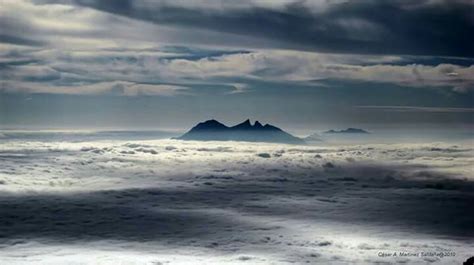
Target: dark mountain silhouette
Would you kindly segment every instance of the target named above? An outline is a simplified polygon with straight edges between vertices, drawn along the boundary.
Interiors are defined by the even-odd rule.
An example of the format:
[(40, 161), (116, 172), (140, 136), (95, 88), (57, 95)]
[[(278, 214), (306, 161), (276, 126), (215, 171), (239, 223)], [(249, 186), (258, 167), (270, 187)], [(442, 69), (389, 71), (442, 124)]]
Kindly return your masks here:
[(348, 128), (344, 130), (338, 130), (340, 131), (334, 130), (330, 130), (323, 133), (332, 134), (340, 133), (349, 134), (353, 133), (356, 134), (369, 134), (369, 132), (362, 129), (354, 128)]
[(257, 121), (252, 125), (248, 119), (246, 121), (231, 127), (229, 127), (215, 120), (209, 120), (198, 124), (189, 131), (180, 137), (175, 139), (188, 140), (215, 141), (239, 141), (262, 142), (289, 143), (294, 144), (305, 144), (304, 140), (294, 136), (284, 131), (277, 127), (268, 124), (264, 125)]

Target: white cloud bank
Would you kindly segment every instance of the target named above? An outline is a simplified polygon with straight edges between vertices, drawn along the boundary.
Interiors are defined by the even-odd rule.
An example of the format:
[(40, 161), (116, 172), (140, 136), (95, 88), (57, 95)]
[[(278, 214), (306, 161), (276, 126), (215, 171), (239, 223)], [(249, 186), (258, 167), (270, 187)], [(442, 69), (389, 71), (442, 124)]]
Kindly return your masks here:
[[(450, 88), (458, 92), (467, 92), (474, 88), (474, 66), (468, 67), (450, 64), (441, 64), (433, 66), (416, 64), (400, 65), (393, 65), (392, 62), (403, 61), (401, 57), (368, 57), (363, 59), (359, 56), (349, 56), (286, 51), (274, 51), (262, 50), (244, 53), (227, 54), (194, 60), (186, 57), (172, 58), (177, 54), (161, 51), (157, 48), (151, 51), (131, 50), (119, 51), (97, 51), (93, 57), (88, 52), (48, 51), (32, 51), (24, 60), (35, 61), (21, 65), (15, 65), (19, 58), (8, 61), (10, 65), (4, 72), (5, 79), (1, 85), (3, 92), (21, 92), (42, 93), (59, 91), (68, 94), (88, 94), (91, 86), (77, 85), (73, 83), (98, 82), (94, 87), (100, 87), (104, 80), (112, 80), (105, 83), (117, 82), (122, 83), (155, 83), (157, 88), (171, 87), (162, 84), (178, 84), (173, 87), (188, 86), (194, 84), (218, 84), (225, 85), (236, 83), (234, 80), (277, 82), (302, 84), (325, 80), (345, 80), (367, 82), (387, 83), (408, 87)], [(74, 87), (77, 92), (69, 92), (64, 86)], [(358, 65), (361, 61), (373, 62), (369, 65)], [(127, 95), (135, 95), (138, 93), (127, 93)], [(136, 89), (150, 91), (152, 89)], [(44, 86), (50, 86), (45, 90)]]
[(142, 84), (124, 81), (117, 81), (113, 82), (103, 82), (81, 85), (57, 86), (51, 86), (51, 85), (34, 82), (4, 82), (0, 91), (7, 92), (34, 93), (39, 93), (75, 95), (106, 95), (129, 96), (141, 96), (145, 95), (162, 96), (173, 96), (187, 94), (186, 90), (189, 88), (183, 86), (167, 85)]
[[(10, 140), (1, 143), (0, 198), (0, 226), (2, 230), (0, 259), (9, 264), (61, 264), (68, 263), (93, 264), (99, 261), (105, 264), (129, 263), (136, 264), (207, 264), (211, 263), (228, 264), (292, 264), (296, 263), (373, 264), (383, 262), (453, 264), (463, 262), (472, 252), (472, 217), (468, 210), (472, 205), (473, 178), (473, 146), (457, 143), (406, 144), (374, 144), (319, 147), (228, 142), (186, 142), (174, 140), (128, 141), (110, 139), (98, 141), (72, 142)], [(456, 257), (427, 256), (387, 258), (379, 257), (376, 253), (393, 251), (426, 252), (456, 251)]]

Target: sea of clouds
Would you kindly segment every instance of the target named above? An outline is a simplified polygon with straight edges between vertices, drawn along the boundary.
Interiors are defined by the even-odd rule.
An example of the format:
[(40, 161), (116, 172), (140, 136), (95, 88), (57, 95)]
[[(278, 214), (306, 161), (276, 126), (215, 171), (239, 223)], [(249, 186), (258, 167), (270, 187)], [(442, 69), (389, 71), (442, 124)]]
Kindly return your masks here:
[[(171, 140), (102, 139), (68, 140), (55, 141), (13, 139), (0, 142), (0, 259), (2, 264), (287, 264), (331, 263), (336, 264), (459, 264), (474, 253), (474, 178), (473, 174), (474, 148), (471, 142), (407, 144), (290, 145), (235, 142), (202, 142)], [(383, 257), (388, 253), (397, 253), (396, 257)]]

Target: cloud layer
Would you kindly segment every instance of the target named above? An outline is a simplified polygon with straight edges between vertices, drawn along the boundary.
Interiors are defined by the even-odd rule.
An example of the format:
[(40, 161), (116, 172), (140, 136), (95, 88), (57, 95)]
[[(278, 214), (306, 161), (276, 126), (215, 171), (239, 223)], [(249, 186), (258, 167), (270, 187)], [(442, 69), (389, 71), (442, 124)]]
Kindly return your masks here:
[[(121, 93), (125, 95), (150, 94), (171, 94), (166, 91), (172, 88), (181, 88), (198, 84), (218, 84), (228, 86), (241, 87), (235, 91), (242, 92), (246, 83), (256, 81), (260, 82), (317, 85), (327, 80), (343, 80), (394, 84), (407, 87), (449, 88), (457, 92), (466, 92), (474, 88), (474, 66), (463, 66), (446, 63), (435, 65), (427, 65), (412, 63), (399, 65), (405, 60), (401, 57), (389, 56), (388, 57), (326, 54), (292, 51), (261, 50), (248, 52), (232, 52), (225, 54), (196, 58), (184, 53), (168, 52), (165, 47), (151, 49), (120, 50), (74, 51), (40, 50), (23, 50), (21, 56), (16, 55), (20, 50), (6, 54), (3, 63), (3, 80), (1, 90), (7, 92), (85, 94), (102, 93), (106, 90), (112, 90), (114, 84), (134, 84), (135, 88), (128, 88), (136, 92)], [(110, 84), (109, 89), (104, 89), (104, 84)]]
[(457, 93), (470, 92), (474, 86), (472, 35), (474, 20), (471, 11), (474, 7), (469, 1), (297, 1), (247, 1), (236, 3), (225, 1), (95, 1), (91, 0), (63, 1), (3, 1), (0, 7), (0, 21), (3, 27), (0, 46), (2, 78), (0, 91), (10, 93), (118, 94), (113, 91), (123, 90), (120, 95), (178, 95), (186, 89), (200, 85), (215, 85), (235, 88), (231, 94), (238, 94), (259, 88), (253, 86), (253, 82), (314, 85), (328, 85), (328, 80), (393, 84), (403, 87), (422, 87), (448, 89)]
[(234, 142), (200, 142), (169, 140), (134, 140), (109, 137), (93, 140), (94, 133), (76, 135), (72, 132), (55, 133), (6, 131), (7, 136), (17, 135), (1, 142), (0, 197), (1, 259), (8, 263), (35, 264), (39, 263), (56, 264), (103, 261), (106, 265), (128, 261), (137, 264), (163, 263), (194, 264), (269, 264), (337, 263), (342, 264), (373, 264), (388, 260), (373, 253), (399, 251), (428, 252), (455, 251), (456, 257), (402, 257), (393, 260), (400, 263), (434, 262), (446, 265), (463, 261), (472, 252), (474, 227), (473, 217), (468, 210), (472, 209), (474, 184), (472, 174), (473, 148), (464, 143), (362, 144), (327, 146), (304, 146)]

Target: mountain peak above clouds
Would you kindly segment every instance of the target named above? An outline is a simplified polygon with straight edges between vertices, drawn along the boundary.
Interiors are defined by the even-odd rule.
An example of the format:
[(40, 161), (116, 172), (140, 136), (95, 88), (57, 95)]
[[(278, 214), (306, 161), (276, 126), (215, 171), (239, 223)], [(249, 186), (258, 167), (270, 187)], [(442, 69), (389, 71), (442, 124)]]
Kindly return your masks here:
[(303, 140), (288, 133), (275, 126), (268, 124), (263, 125), (257, 121), (252, 125), (249, 119), (248, 119), (243, 122), (231, 127), (229, 127), (215, 120), (209, 120), (198, 124), (189, 131), (176, 139), (187, 140), (216, 141), (238, 141), (261, 142), (288, 143), (291, 144), (305, 144), (304, 140)]

